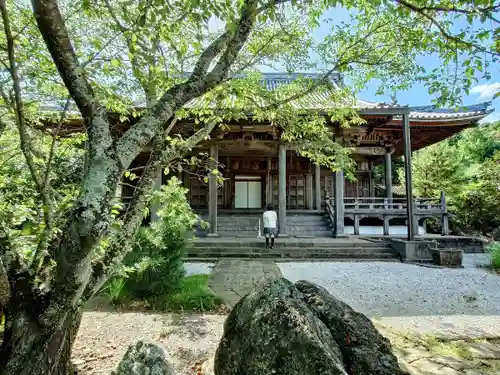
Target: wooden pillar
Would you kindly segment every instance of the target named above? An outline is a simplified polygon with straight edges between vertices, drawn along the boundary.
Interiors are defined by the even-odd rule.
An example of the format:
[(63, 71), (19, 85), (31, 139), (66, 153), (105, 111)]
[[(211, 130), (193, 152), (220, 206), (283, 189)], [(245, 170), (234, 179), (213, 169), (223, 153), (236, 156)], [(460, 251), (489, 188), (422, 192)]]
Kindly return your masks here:
[(314, 209), (313, 190), (313, 179), (312, 174), (308, 173), (306, 176), (306, 195), (307, 209), (312, 210)]
[(441, 208), (443, 213), (442, 214), (442, 235), (449, 235), (449, 223), (447, 207), (445, 192), (441, 192)]
[(266, 182), (266, 197), (265, 202), (266, 200), (265, 206), (266, 206), (271, 203), (272, 203), (272, 180), (271, 173), (272, 165), (272, 161), (270, 157), (268, 157), (267, 160)]
[[(159, 218), (157, 214), (157, 212), (159, 209), (159, 205), (160, 204), (156, 203), (151, 206), (150, 211), (150, 217), (152, 222), (158, 220)], [(154, 190), (156, 191), (161, 189), (162, 184), (162, 180), (163, 168), (160, 168), (160, 171), (158, 176), (155, 182)]]
[(335, 175), (335, 237), (340, 237), (344, 236), (344, 175), (343, 171), (338, 171)]
[(405, 173), (405, 178), (407, 205), (407, 216), (408, 238), (409, 241), (415, 241), (415, 222), (416, 220), (415, 215), (413, 194), (412, 183), (412, 170), (411, 147), (411, 142), (409, 120), (409, 113), (402, 114), (403, 124), (404, 151)]
[(388, 149), (384, 155), (385, 177), (385, 197), (391, 199), (393, 198), (392, 189), (392, 166), (391, 153), (389, 149)]
[(218, 168), (218, 145), (213, 142), (210, 146), (210, 168), (211, 170), (209, 174), (209, 200), (208, 204), (209, 208), (209, 217), (210, 231), (208, 236), (218, 236), (217, 229), (217, 217), (218, 195), (218, 191), (217, 180), (218, 176), (213, 174), (212, 171)]
[(278, 180), (279, 188), (279, 209), (278, 216), (279, 234), (281, 237), (286, 236), (286, 207), (287, 199), (286, 194), (287, 188), (286, 184), (287, 180), (286, 173), (286, 145), (280, 143), (279, 148), (279, 156), (278, 154), (279, 162), (279, 182)]
[(321, 170), (320, 165), (316, 164), (314, 166), (314, 174), (315, 186), (314, 190), (315, 194), (315, 208), (316, 210), (320, 210), (322, 205), (321, 204)]
[(389, 207), (389, 199), (391, 198), (385, 198), (384, 201), (384, 212), (385, 210), (383, 217), (383, 232), (384, 236), (388, 236), (389, 234), (389, 229), (390, 225), (389, 218), (387, 215), (387, 214)]

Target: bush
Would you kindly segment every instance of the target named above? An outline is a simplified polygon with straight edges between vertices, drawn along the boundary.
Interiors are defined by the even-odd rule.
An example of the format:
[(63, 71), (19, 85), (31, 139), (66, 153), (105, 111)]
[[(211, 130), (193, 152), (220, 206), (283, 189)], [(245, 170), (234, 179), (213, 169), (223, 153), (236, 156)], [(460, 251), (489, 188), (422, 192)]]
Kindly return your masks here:
[(500, 268), (500, 242), (495, 242), (487, 247), (487, 250), (490, 255), (491, 259), (491, 264), (493, 268)]
[(137, 234), (132, 251), (124, 258), (123, 265), (114, 278), (109, 280), (103, 291), (115, 305), (128, 300), (143, 300), (150, 301), (167, 300), (172, 296), (185, 295), (184, 288), (194, 291), (192, 304), (196, 304), (199, 298), (203, 294), (200, 287), (194, 289), (190, 287), (192, 281), (183, 282), (185, 272), (182, 259), (184, 254), (185, 243), (185, 233), (192, 229), (197, 220), (197, 216), (193, 213), (186, 198), (187, 190), (180, 185), (178, 179), (174, 178), (159, 191), (155, 193), (152, 203), (159, 206), (157, 213), (158, 220), (153, 221), (149, 226), (140, 228)]
[(208, 275), (198, 274), (200, 275), (192, 275), (184, 278), (181, 283), (181, 287), (172, 293), (166, 294), (152, 301), (154, 307), (166, 311), (197, 311), (201, 312), (212, 311), (216, 309), (216, 307), (223, 303), (222, 299), (216, 296), (208, 287)]
[(184, 251), (185, 243), (184, 239), (176, 237), (166, 230), (160, 231), (150, 228), (141, 228), (138, 233), (133, 251), (126, 256), (123, 263), (125, 267), (131, 270), (125, 283), (124, 288), (127, 295), (133, 298), (141, 298), (139, 299), (162, 296), (180, 288), (185, 273), (182, 259)]

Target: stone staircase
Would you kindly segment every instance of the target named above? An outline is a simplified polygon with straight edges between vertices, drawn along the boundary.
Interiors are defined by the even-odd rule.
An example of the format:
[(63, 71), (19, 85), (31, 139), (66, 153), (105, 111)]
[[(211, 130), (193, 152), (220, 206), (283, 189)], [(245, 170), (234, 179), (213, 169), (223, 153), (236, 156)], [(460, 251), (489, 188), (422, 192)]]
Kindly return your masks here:
[[(387, 242), (382, 240), (368, 240), (353, 238), (338, 239), (332, 238), (332, 228), (328, 216), (322, 212), (291, 212), (287, 213), (287, 229), (286, 236), (278, 236), (273, 250), (266, 249), (264, 237), (258, 238), (259, 221), (263, 213), (233, 213), (222, 213), (218, 215), (218, 237), (206, 237), (208, 230), (198, 228), (195, 232), (196, 239), (191, 241), (186, 252), (186, 258), (190, 261), (212, 261), (222, 258), (264, 258), (282, 261), (399, 261), (398, 257)], [(203, 220), (207, 220), (206, 216), (200, 215)]]
[[(287, 216), (287, 235), (295, 237), (332, 237), (332, 228), (328, 216), (322, 212), (312, 212), (310, 213), (300, 213), (294, 214), (290, 212)], [(228, 214), (218, 214), (218, 233), (220, 237), (256, 238), (258, 234), (259, 221), (262, 217), (262, 214), (228, 213)], [(200, 237), (205, 237), (206, 231), (198, 227), (195, 234)], [(207, 220), (206, 216), (202, 216), (203, 220)], [(260, 229), (263, 233), (263, 228)]]
[(281, 261), (400, 261), (386, 241), (372, 241), (356, 239), (310, 238), (278, 238), (273, 249), (266, 249), (264, 239), (252, 238), (200, 238), (192, 241), (188, 247), (186, 256), (189, 261), (212, 261), (221, 258), (266, 258)]

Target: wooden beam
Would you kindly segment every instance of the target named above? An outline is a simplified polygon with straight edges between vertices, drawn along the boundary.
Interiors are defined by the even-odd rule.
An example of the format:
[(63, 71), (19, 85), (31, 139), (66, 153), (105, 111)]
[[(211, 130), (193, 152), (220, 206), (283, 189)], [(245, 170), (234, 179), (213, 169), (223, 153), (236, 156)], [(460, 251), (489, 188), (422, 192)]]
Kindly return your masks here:
[(412, 183), (412, 176), (411, 145), (409, 122), (409, 114), (403, 114), (403, 121), (404, 125), (403, 129), (404, 147), (405, 180), (406, 189), (407, 207), (407, 216), (408, 238), (409, 241), (415, 241), (415, 228), (414, 223), (415, 219), (414, 210), (414, 205)]

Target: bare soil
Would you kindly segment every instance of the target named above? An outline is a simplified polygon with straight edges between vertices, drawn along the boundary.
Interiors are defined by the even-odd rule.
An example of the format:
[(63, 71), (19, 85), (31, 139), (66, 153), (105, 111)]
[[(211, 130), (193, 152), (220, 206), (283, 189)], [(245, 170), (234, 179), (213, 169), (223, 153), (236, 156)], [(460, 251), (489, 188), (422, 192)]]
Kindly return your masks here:
[(144, 312), (131, 312), (89, 311), (84, 314), (79, 332), (73, 348), (73, 361), (82, 375), (110, 374), (125, 353), (129, 345), (141, 340), (154, 343), (164, 348), (178, 375), (195, 375), (200, 374), (201, 365), (213, 356), (222, 335), (225, 315), (195, 314), (159, 314)]

